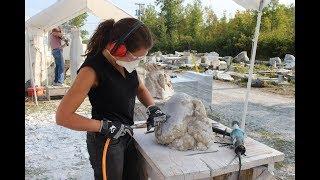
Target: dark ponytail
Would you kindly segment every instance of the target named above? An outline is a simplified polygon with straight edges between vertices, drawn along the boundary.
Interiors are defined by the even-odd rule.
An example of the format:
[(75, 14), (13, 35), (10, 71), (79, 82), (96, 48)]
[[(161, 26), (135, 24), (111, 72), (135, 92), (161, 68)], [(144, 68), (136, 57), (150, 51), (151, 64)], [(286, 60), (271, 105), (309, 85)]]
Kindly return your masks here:
[(104, 49), (108, 42), (109, 42), (110, 32), (112, 30), (113, 26), (115, 23), (114, 19), (109, 19), (99, 24), (98, 27), (90, 39), (88, 43), (85, 56), (93, 56), (97, 54), (99, 52)]
[[(88, 44), (85, 56), (93, 56), (102, 51), (106, 46), (108, 42), (112, 42), (117, 40), (123, 35), (127, 33), (138, 20), (134, 18), (123, 18), (115, 23), (114, 19), (110, 19), (103, 22), (98, 25), (98, 27), (93, 35), (90, 39)], [(151, 33), (149, 29), (144, 25), (140, 26), (135, 32), (131, 34), (125, 42), (124, 42), (126, 46), (128, 51), (133, 52), (142, 48), (150, 49), (153, 45), (153, 41)]]

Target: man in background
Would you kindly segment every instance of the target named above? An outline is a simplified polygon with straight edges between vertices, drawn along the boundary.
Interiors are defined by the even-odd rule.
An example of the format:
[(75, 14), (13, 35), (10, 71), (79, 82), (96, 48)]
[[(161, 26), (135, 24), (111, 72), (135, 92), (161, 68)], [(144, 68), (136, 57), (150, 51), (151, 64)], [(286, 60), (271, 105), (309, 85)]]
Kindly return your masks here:
[[(50, 45), (52, 50), (52, 54), (54, 58), (55, 62), (55, 75), (53, 85), (56, 86), (63, 86), (64, 80), (64, 66), (63, 53), (63, 49), (64, 47), (69, 45), (68, 42), (69, 41), (65, 38), (64, 37), (60, 27), (56, 27), (58, 28), (53, 28), (50, 34)], [(66, 42), (62, 45), (62, 41)]]

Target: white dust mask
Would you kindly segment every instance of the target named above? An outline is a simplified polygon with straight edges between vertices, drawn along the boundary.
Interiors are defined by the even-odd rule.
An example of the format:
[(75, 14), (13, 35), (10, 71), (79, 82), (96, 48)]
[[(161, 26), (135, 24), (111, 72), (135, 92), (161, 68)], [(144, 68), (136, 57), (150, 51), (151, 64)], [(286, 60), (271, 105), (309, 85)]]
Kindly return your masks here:
[(122, 61), (118, 60), (115, 62), (119, 65), (123, 67), (130, 73), (136, 69), (138, 67), (140, 60), (131, 61), (127, 62), (128, 61)]

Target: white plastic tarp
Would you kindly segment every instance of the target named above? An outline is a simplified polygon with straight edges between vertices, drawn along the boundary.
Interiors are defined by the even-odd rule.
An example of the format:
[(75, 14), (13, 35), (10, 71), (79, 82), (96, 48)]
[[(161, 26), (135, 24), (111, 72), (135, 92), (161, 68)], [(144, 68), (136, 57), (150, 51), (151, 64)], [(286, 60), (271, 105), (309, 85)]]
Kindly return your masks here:
[(52, 5), (35, 15), (28, 19), (26, 23), (26, 26), (35, 27), (39, 29), (41, 29), (45, 31), (49, 31), (51, 28), (59, 25), (85, 12), (87, 4), (86, 1), (88, 0), (60, 0), (62, 1), (58, 1)]
[[(235, 2), (239, 5), (245, 8), (246, 9), (255, 10), (259, 10), (260, 1), (262, 0), (232, 0)], [(264, 0), (262, 7), (262, 9), (268, 5), (271, 1), (272, 0)]]
[(80, 30), (75, 28), (71, 30), (71, 36), (70, 55), (70, 64), (71, 80), (73, 81), (75, 78), (77, 74), (76, 72), (80, 67), (84, 60), (83, 56), (80, 55), (83, 55), (83, 49), (82, 40), (80, 34)]
[(127, 17), (133, 17), (115, 5), (111, 1), (105, 0), (60, 0), (34, 16), (30, 18), (26, 21), (26, 26), (33, 27), (46, 31), (48, 31), (53, 28), (85, 12), (89, 12), (102, 19), (108, 19), (112, 18), (116, 21), (122, 18)]

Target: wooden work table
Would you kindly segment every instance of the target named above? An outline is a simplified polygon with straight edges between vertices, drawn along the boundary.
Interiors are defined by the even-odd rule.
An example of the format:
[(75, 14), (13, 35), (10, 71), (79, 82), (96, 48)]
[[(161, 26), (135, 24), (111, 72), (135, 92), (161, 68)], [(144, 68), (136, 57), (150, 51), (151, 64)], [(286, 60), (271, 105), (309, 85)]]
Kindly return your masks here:
[[(139, 152), (140, 160), (144, 177), (144, 179), (158, 180), (159, 179), (173, 180), (210, 179), (236, 179), (238, 174), (239, 166), (238, 158), (234, 159), (235, 153), (230, 147), (218, 147), (216, 152), (211, 151), (207, 153), (195, 154), (202, 151), (179, 151), (156, 143), (154, 133), (145, 134), (147, 128), (140, 128), (138, 129), (134, 129), (134, 134), (135, 144)], [(245, 142), (246, 152), (246, 156), (242, 156), (241, 179), (271, 179), (273, 176), (273, 172), (274, 162), (284, 161), (284, 154), (276, 150), (246, 136)], [(217, 135), (217, 141), (228, 141), (227, 136), (223, 139), (221, 135)], [(213, 121), (212, 122), (217, 124), (224, 129), (227, 127)]]

